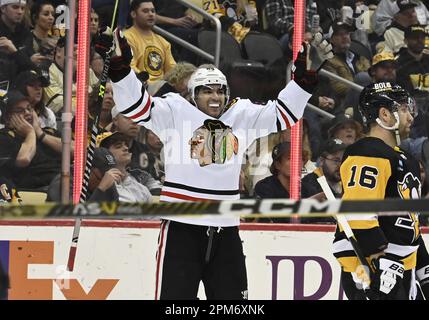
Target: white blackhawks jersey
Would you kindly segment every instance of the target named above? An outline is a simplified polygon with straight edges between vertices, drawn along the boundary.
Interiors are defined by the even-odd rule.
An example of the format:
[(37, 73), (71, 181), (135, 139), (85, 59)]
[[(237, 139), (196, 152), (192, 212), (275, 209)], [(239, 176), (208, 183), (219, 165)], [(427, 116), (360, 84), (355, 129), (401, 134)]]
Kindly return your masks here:
[[(170, 93), (160, 97), (150, 97), (132, 70), (123, 80), (112, 84), (114, 101), (121, 114), (150, 129), (159, 136), (164, 145), (165, 171), (165, 182), (161, 192), (160, 201), (170, 202), (189, 201), (234, 200), (239, 199), (239, 179), (243, 155), (246, 150), (255, 139), (290, 127), (302, 117), (306, 105), (311, 95), (305, 91), (292, 81), (280, 92), (277, 100), (269, 102), (265, 105), (254, 104), (249, 99), (236, 99), (229, 103), (226, 111), (218, 118), (214, 118), (202, 112), (177, 93)], [(239, 226), (239, 218), (205, 218), (168, 219), (192, 224), (208, 226)]]

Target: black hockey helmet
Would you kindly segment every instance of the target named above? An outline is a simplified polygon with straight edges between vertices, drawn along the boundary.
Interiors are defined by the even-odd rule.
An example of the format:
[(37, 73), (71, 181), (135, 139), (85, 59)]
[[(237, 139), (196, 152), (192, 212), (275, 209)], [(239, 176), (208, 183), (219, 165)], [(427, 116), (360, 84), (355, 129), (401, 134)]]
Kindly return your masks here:
[(414, 116), (416, 115), (415, 105), (409, 93), (398, 85), (391, 84), (390, 82), (378, 82), (366, 86), (362, 91), (359, 98), (359, 110), (362, 116), (363, 122), (367, 127), (371, 122), (375, 122), (378, 117), (380, 108), (382, 107), (386, 108), (392, 112), (398, 111), (399, 106), (404, 103), (408, 104), (409, 109), (411, 114)]

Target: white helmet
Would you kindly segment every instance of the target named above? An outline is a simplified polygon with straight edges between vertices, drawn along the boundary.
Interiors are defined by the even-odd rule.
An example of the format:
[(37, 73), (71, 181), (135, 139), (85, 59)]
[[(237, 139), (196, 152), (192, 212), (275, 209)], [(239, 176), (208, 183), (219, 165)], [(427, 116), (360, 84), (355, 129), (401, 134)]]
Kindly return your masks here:
[(229, 102), (229, 87), (227, 83), (227, 80), (225, 76), (220, 70), (213, 66), (209, 66), (207, 67), (201, 67), (196, 70), (191, 76), (188, 82), (188, 89), (190, 93), (192, 99), (195, 104), (195, 91), (197, 87), (203, 86), (207, 86), (215, 84), (218, 85), (225, 86), (226, 90), (225, 94), (226, 98), (225, 105)]

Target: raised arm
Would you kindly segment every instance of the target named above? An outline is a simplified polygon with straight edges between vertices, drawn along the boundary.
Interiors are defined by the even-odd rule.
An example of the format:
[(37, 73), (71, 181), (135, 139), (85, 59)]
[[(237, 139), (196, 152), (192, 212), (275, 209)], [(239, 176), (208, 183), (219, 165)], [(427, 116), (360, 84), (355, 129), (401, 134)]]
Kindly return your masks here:
[(155, 100), (150, 96), (142, 83), (137, 77), (135, 73), (130, 67), (132, 58), (132, 51), (125, 37), (119, 29), (116, 29), (113, 34), (108, 28), (104, 28), (101, 32), (96, 42), (95, 49), (105, 60), (106, 54), (113, 45), (114, 51), (110, 61), (109, 77), (112, 81), (113, 95), (116, 106), (121, 114), (129, 118), (140, 125), (149, 126), (157, 135), (162, 130), (167, 128), (172, 121), (172, 116), (169, 107), (160, 98), (155, 104)]
[(302, 118), (306, 106), (318, 81), (317, 73), (325, 61), (333, 57), (332, 47), (318, 32), (315, 37), (311, 45), (304, 42), (292, 68), (293, 78), (279, 94), (276, 100), (269, 101), (265, 107), (248, 105), (244, 111), (245, 115), (251, 122), (250, 127), (257, 129), (268, 129), (269, 132), (285, 130), (291, 127)]

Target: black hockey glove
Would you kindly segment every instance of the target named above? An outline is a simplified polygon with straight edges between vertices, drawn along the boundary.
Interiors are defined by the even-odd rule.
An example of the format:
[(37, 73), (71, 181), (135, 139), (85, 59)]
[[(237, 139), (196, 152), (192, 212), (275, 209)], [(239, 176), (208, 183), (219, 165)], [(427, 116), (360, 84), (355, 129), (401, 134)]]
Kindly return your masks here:
[(104, 27), (99, 30), (95, 42), (95, 51), (101, 55), (103, 59), (104, 60), (105, 60), (108, 53), (114, 51), (113, 34), (109, 27)]
[(307, 67), (308, 56), (309, 46), (307, 43), (303, 42), (302, 46), (292, 67), (293, 79), (298, 85), (308, 93), (312, 93), (314, 89), (318, 82), (318, 78), (316, 70), (308, 70)]
[(333, 57), (332, 48), (331, 44), (324, 40), (321, 33), (316, 33), (313, 38), (311, 44), (304, 42), (302, 44), (300, 52), (299, 52), (292, 68), (293, 78), (297, 84), (301, 86), (306, 92), (312, 93), (318, 82), (318, 78), (317, 73), (323, 65), (325, 61)]
[(132, 58), (132, 52), (130, 47), (126, 39), (121, 30), (117, 28), (112, 32), (109, 27), (103, 27), (100, 31), (95, 43), (95, 50), (105, 59), (108, 54), (112, 53), (108, 75), (113, 82), (117, 82), (123, 79), (131, 71), (130, 65)]
[(367, 295), (370, 300), (387, 300), (394, 299), (397, 293), (402, 281), (404, 272), (404, 267), (402, 262), (397, 260), (392, 257), (388, 255), (384, 255), (372, 261), (372, 263), (376, 271), (374, 275), (372, 275), (370, 287), (367, 291)]

